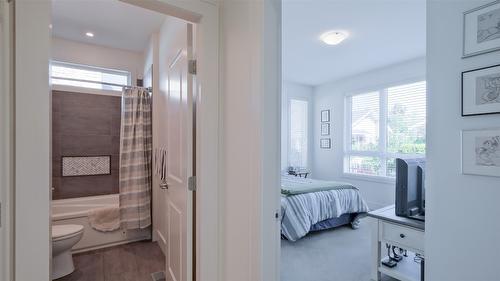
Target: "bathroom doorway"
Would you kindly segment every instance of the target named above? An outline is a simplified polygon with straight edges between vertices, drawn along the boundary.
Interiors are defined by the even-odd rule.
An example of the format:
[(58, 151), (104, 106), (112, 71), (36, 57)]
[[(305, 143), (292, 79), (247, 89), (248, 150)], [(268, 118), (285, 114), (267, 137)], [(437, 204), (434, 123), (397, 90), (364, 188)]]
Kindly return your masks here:
[[(188, 72), (188, 64), (193, 61), (193, 24), (175, 17), (115, 0), (94, 2), (53, 0), (52, 5), (52, 47), (51, 62), (52, 110), (52, 280), (78, 280), (99, 274), (106, 280), (136, 279), (141, 280), (192, 280), (193, 218), (192, 192), (188, 191), (188, 182), (193, 174), (193, 130), (194, 72)], [(113, 269), (112, 264), (127, 264)], [(72, 267), (72, 253), (75, 263)]]
[[(88, 138), (89, 135), (96, 136), (96, 135), (101, 136), (101, 142), (94, 140), (94, 144), (102, 145), (103, 147), (108, 144), (107, 150), (112, 152), (108, 155), (99, 151), (95, 151), (92, 153), (89, 152), (80, 154), (74, 153), (67, 153), (72, 155), (61, 155), (67, 152), (61, 153), (60, 157), (53, 157), (52, 161), (58, 161), (60, 160), (61, 170), (57, 169), (59, 167), (53, 167), (52, 172), (52, 176), (55, 172), (57, 175), (60, 171), (60, 181), (59, 186), (54, 186), (55, 188), (54, 192), (56, 196), (62, 196), (79, 195), (75, 198), (64, 198), (59, 200), (67, 200), (69, 201), (59, 203), (69, 203), (67, 204), (60, 204), (56, 206), (57, 212), (61, 212), (63, 213), (58, 213), (59, 217), (58, 218), (62, 220), (65, 219), (77, 219), (65, 216), (73, 212), (65, 212), (69, 209), (86, 204), (78, 204), (83, 202), (76, 202), (79, 203), (71, 205), (71, 203), (75, 203), (74, 200), (79, 200), (83, 197), (100, 197), (98, 198), (93, 198), (99, 201), (95, 201), (87, 202), (90, 206), (94, 205), (98, 206), (100, 205), (109, 206), (109, 203), (113, 201), (112, 196), (107, 196), (107, 194), (95, 194), (95, 187), (98, 186), (97, 184), (105, 185), (106, 181), (111, 182), (117, 179), (113, 179), (113, 167), (112, 163), (114, 162), (116, 168), (116, 158), (124, 157), (119, 155), (116, 150), (116, 145), (114, 146), (112, 145), (116, 139), (121, 140), (118, 136), (116, 131), (117, 127), (113, 127), (113, 124), (117, 123), (115, 119), (116, 119), (117, 112), (111, 112), (111, 114), (108, 114), (109, 112), (99, 112), (96, 109), (100, 107), (100, 109), (106, 108), (110, 111), (116, 106), (116, 94), (115, 96), (111, 94), (103, 95), (99, 92), (106, 91), (113, 91), (113, 87), (117, 86), (123, 86), (123, 84), (118, 83), (114, 82), (104, 81), (104, 83), (96, 83), (97, 81), (88, 81), (88, 79), (82, 79), (69, 77), (57, 76), (52, 76), (52, 84), (55, 85), (55, 82), (59, 82), (59, 86), (71, 87), (71, 83), (73, 83), (73, 87), (78, 88), (85, 88), (81, 86), (88, 86), (87, 92), (83, 93), (79, 92), (74, 89), (72, 89), (74, 95), (71, 95), (67, 89), (63, 89), (59, 88), (58, 90), (61, 97), (58, 98), (60, 103), (65, 106), (57, 108), (58, 107), (52, 108), (56, 110), (59, 109), (59, 115), (65, 118), (70, 119), (70, 122), (65, 123), (62, 127), (60, 123), (55, 125), (59, 126), (60, 131), (62, 140), (62, 135), (67, 136), (71, 135), (74, 141), (66, 141), (65, 144), (59, 144), (61, 151), (68, 151), (71, 149), (80, 149), (81, 152), (84, 147), (89, 145), (90, 141), (88, 142), (83, 141), (83, 139)], [(84, 72), (84, 73), (91, 72), (96, 72), (100, 73), (101, 78), (104, 79), (103, 77), (108, 77), (108, 78), (112, 76), (118, 79), (126, 78), (122, 82), (126, 80), (127, 86), (141, 87), (136, 81), (141, 79), (146, 77), (138, 77), (141, 75), (136, 75), (136, 77), (132, 78), (133, 76), (132, 72), (137, 72), (141, 71), (140, 67), (136, 67), (134, 71), (127, 71), (120, 67), (120, 68), (113, 67), (112, 65), (106, 66), (102, 66), (103, 62), (104, 64), (108, 63), (113, 56), (118, 56), (119, 58), (121, 54), (126, 52), (130, 54), (130, 50), (126, 50), (126, 48), (113, 48), (113, 46), (97, 46), (100, 47), (110, 49), (121, 49), (119, 50), (113, 50), (110, 52), (103, 52), (109, 55), (100, 56), (90, 55), (85, 58), (86, 54), (77, 45), (82, 43), (82, 42), (79, 42), (77, 38), (62, 38), (61, 40), (57, 39), (53, 40), (54, 42), (58, 40), (59, 48), (53, 48), (52, 59), (54, 58), (56, 52), (59, 52), (58, 55), (61, 59), (50, 65), (59, 67), (59, 70), (71, 70), (66, 73), (70, 73), (76, 74)], [(186, 44), (184, 51), (180, 52), (181, 56), (188, 55), (186, 54), (195, 50), (202, 50), (201, 48), (196, 49), (196, 46), (200, 46), (200, 44), (203, 44), (203, 50), (208, 50), (206, 53), (201, 52), (199, 56), (201, 58), (205, 58), (203, 67), (199, 67), (198, 70), (199, 73), (206, 73), (198, 78), (196, 87), (190, 85), (191, 89), (198, 89), (203, 88), (205, 93), (210, 96), (205, 99), (206, 103), (200, 103), (196, 105), (201, 108), (206, 107), (205, 116), (200, 116), (200, 120), (199, 125), (195, 127), (198, 130), (208, 130), (208, 126), (203, 125), (216, 123), (218, 122), (217, 115), (217, 102), (211, 102), (212, 99), (217, 100), (218, 91), (217, 88), (217, 84), (209, 81), (218, 81), (218, 75), (217, 71), (213, 71), (209, 73), (208, 69), (217, 69), (217, 56), (213, 56), (213, 52), (212, 51), (217, 50), (217, 42), (208, 42), (203, 39), (197, 40), (190, 39), (191, 42), (196, 42), (195, 48), (188, 48)], [(138, 2), (135, 4), (145, 5), (150, 7), (141, 7), (156, 10), (160, 10), (167, 13), (166, 17), (174, 18), (179, 17), (175, 19), (180, 21), (180, 17), (184, 23), (186, 27), (185, 32), (189, 32), (189, 29), (187, 27), (187, 22), (196, 23), (196, 28), (194, 28), (195, 32), (192, 33), (194, 34), (218, 35), (217, 26), (213, 20), (209, 20), (215, 18), (216, 14), (213, 13), (215, 7), (210, 4), (199, 4), (192, 5), (190, 4), (186, 6), (183, 3), (174, 5), (170, 4), (169, 1), (155, 2), (157, 1), (150, 1), (147, 3), (140, 1), (128, 1), (131, 2)], [(182, 245), (169, 245), (168, 250), (172, 249), (171, 251), (175, 250), (180, 249), (181, 252), (172, 252), (168, 253), (168, 256), (178, 258), (177, 262), (169, 264), (172, 272), (173, 270), (174, 278), (178, 280), (190, 280), (195, 278), (196, 272), (194, 264), (193, 264), (191, 269), (189, 266), (190, 264), (194, 263), (195, 257), (194, 252), (196, 248), (193, 240), (197, 239), (200, 236), (194, 237), (194, 231), (178, 230), (178, 232), (170, 234), (169, 235), (167, 231), (167, 236), (171, 236), (166, 239), (169, 243), (173, 243), (173, 239), (168, 238), (174, 238), (175, 235), (181, 235)], [(81, 162), (83, 157), (90, 157), (96, 157), (93, 159), (86, 159), (88, 160), (97, 161), (93, 163), (98, 163), (97, 167), (103, 163), (104, 163), (103, 167), (105, 167), (105, 169), (97, 171), (91, 171), (94, 173), (102, 173), (98, 174), (85, 175), (87, 178), (83, 180), (78, 183), (82, 188), (76, 188), (67, 193), (68, 189), (64, 190), (62, 188), (66, 183), (71, 182), (75, 183), (76, 178), (69, 179), (68, 175), (72, 175), (70, 173), (63, 174), (64, 167), (66, 163), (66, 168), (72, 161), (74, 166), (75, 159)], [(48, 272), (50, 267), (46, 265), (45, 270), (41, 268), (36, 268), (31, 272), (26, 272), (22, 269), (21, 265), (31, 260), (35, 263), (35, 261), (39, 261), (41, 266), (47, 263), (41, 262), (40, 257), (32, 256), (34, 257), (29, 257), (24, 251), (25, 247), (29, 248), (28, 242), (24, 247), (19, 247), (24, 239), (21, 234), (19, 238), (20, 239), (16, 239), (16, 257), (18, 258), (16, 261), (16, 273), (19, 272), (18, 277), (22, 280), (32, 280), (34, 272), (39, 272), (38, 276), (45, 276), (44, 272)], [(26, 16), (29, 14), (31, 18), (37, 18), (36, 15), (39, 14), (41, 15), (41, 24), (46, 19), (45, 14), (47, 6), (43, 3), (36, 2), (36, 7), (41, 9), (35, 9), (29, 5), (35, 5), (35, 3), (28, 2), (30, 3), (24, 3), (20, 5), (19, 14), (22, 16), (18, 17), (20, 22), (25, 24), (25, 26), (21, 24), (19, 25), (20, 29), (25, 28), (27, 38), (24, 38), (24, 36), (19, 36), (26, 40), (19, 46), (25, 46), (23, 45), (31, 40), (27, 37), (30, 33), (30, 28), (34, 27), (33, 23), (28, 21)], [(191, 183), (192, 182), (198, 183), (195, 185), (205, 186), (207, 192), (210, 192), (211, 188), (216, 188), (217, 176), (218, 174), (217, 169), (217, 165), (213, 165), (213, 161), (210, 161), (210, 157), (205, 157), (206, 161), (211, 162), (210, 167), (207, 166), (207, 168), (201, 170), (206, 170), (208, 174), (207, 176), (203, 177), (203, 180), (199, 180), (191, 179)], [(210, 137), (210, 140), (200, 141), (198, 147), (200, 148), (197, 154), (198, 155), (210, 152), (207, 150), (205, 150), (205, 146), (213, 148), (214, 142), (217, 143), (216, 138), (213, 137), (217, 135), (217, 130), (213, 130), (213, 126), (209, 126), (212, 128), (210, 133), (203, 132), (203, 134), (196, 133), (191, 131), (189, 127), (188, 128), (182, 127), (182, 132), (191, 137), (196, 136)], [(188, 213), (181, 216), (186, 219), (181, 222), (178, 221), (176, 222), (173, 220), (177, 218), (168, 215), (164, 215), (162, 219), (166, 220), (165, 225), (170, 226), (173, 222), (187, 226), (194, 221)], [(193, 193), (185, 191), (187, 194), (175, 197), (182, 200), (182, 196), (188, 197), (189, 194), (190, 198), (185, 198), (185, 205), (181, 206), (176, 206), (171, 203), (166, 204), (170, 207), (175, 207), (176, 211), (179, 211), (179, 209), (184, 209), (191, 212), (191, 207), (193, 207), (191, 202)], [(184, 169), (181, 167), (186, 167), (186, 169), (192, 169), (192, 167), (196, 167), (195, 165), (190, 163), (191, 162), (195, 163), (193, 159), (189, 159), (183, 158), (181, 164), (177, 163), (173, 163), (170, 160), (170, 164), (176, 164), (180, 166), (182, 171)], [(204, 241), (211, 240), (216, 242), (209, 245), (203, 246), (208, 249), (212, 247), (216, 248), (212, 251), (205, 251), (208, 253), (216, 251), (217, 245), (216, 236), (210, 233), (204, 237)], [(99, 36), (96, 31), (92, 32), (91, 30), (79, 30), (81, 35), (83, 31), (84, 40), (93, 39), (98, 39)], [(161, 87), (169, 87), (177, 81), (165, 79), (164, 78), (163, 82), (167, 81), (170, 82), (165, 85), (165, 83), (157, 83), (159, 86), (155, 88), (153, 84), (153, 91), (152, 95), (154, 100), (155, 90), (161, 92)], [(182, 69), (183, 73), (182, 78), (188, 77), (187, 73), (188, 69), (187, 62), (194, 66), (195, 64), (192, 57), (187, 57), (181, 61), (185, 62), (185, 67)], [(144, 233), (137, 233), (130, 236), (126, 233), (124, 238), (132, 240), (126, 240), (126, 242), (131, 242), (135, 240), (142, 240)], [(87, 136), (75, 134), (77, 133), (81, 133), (85, 130), (79, 130), (76, 125), (83, 126), (85, 122), (95, 125), (93, 126), (86, 126), (87, 132)], [(80, 60), (71, 61), (64, 59), (72, 56), (71, 52), (65, 52), (70, 49), (74, 51), (80, 56)], [(198, 99), (191, 98), (183, 98), (183, 102), (189, 110), (193, 105), (187, 102), (201, 101)], [(28, 204), (31, 200), (24, 199), (24, 194), (21, 192), (16, 200), (23, 203), (18, 205), (20, 206)], [(106, 2), (112, 2), (110, 1), (101, 1), (99, 2), (92, 2), (94, 14), (92, 16), (99, 14), (99, 8), (96, 3), (102, 4)], [(216, 219), (217, 213), (213, 211), (204, 212), (204, 217), (208, 219)], [(212, 210), (217, 210), (211, 205), (217, 204), (217, 200), (212, 200), (203, 205), (203, 208), (209, 208)], [(102, 176), (102, 181), (94, 185), (94, 183), (88, 184), (91, 180), (90, 179), (91, 176), (97, 177), (98, 176)], [(120, 244), (125, 241), (112, 241), (106, 240), (107, 239), (113, 240), (109, 236), (103, 241), (108, 245), (113, 245)], [(90, 100), (89, 96), (81, 96), (83, 95), (90, 95), (102, 97), (102, 102), (94, 102)], [(213, 259), (211, 260), (204, 264), (204, 265), (217, 268), (217, 261)], [(202, 225), (197, 233), (202, 234), (200, 233), (207, 232), (212, 232), (212, 229), (208, 229)], [(157, 171), (155, 168), (155, 162), (150, 164), (152, 172), (160, 174), (162, 173), (161, 168)], [(50, 27), (53, 33), (57, 33), (56, 28), (57, 30), (56, 22), (50, 22)], [(185, 150), (188, 150), (188, 153), (193, 153), (195, 151), (191, 145), (187, 145)], [(108, 18), (112, 18), (117, 15), (113, 15), (114, 10), (108, 10)], [(168, 108), (174, 108), (176, 105), (181, 113), (184, 108), (180, 108), (178, 104), (174, 105), (170, 104)], [(87, 249), (88, 250), (92, 249), (96, 246), (89, 245), (85, 245), (88, 246), (80, 248), (83, 250)], [(195, 171), (188, 171), (184, 173), (186, 177), (193, 175)], [(141, 21), (143, 19), (139, 17), (138, 18), (130, 17), (131, 21), (133, 19), (136, 23)], [(43, 39), (44, 31), (40, 35), (40, 43), (43, 47), (44, 37)], [(107, 119), (109, 122), (96, 122), (96, 118), (98, 119), (100, 118)], [(157, 60), (157, 63), (153, 63), (153, 71), (154, 73), (154, 66), (158, 65), (159, 68), (158, 73), (161, 69), (161, 65)], [(27, 87), (18, 92), (22, 93), (26, 93), (26, 96), (30, 96), (29, 95), (26, 90), (30, 87)], [(164, 65), (163, 67), (169, 68), (174, 65), (175, 65), (171, 59), (169, 65)], [(126, 5), (137, 8), (137, 6), (132, 6), (128, 3), (121, 1), (120, 2), (116, 1), (120, 4)], [(172, 32), (172, 34), (176, 34), (174, 30), (167, 26), (167, 33)], [(194, 117), (184, 118), (179, 118), (184, 121), (188, 120), (193, 121)], [(185, 187), (187, 190), (187, 177), (183, 182), (182, 187)], [(34, 206), (31, 206), (30, 211), (36, 210), (39, 206), (35, 204)], [(19, 221), (24, 221), (23, 214), (24, 213), (20, 212), (21, 215), (18, 217)], [(67, 24), (62, 25), (63, 28), (69, 28), (76, 27)], [(39, 56), (42, 60), (43, 54), (35, 52), (34, 57)], [(185, 145), (190, 143), (192, 141), (186, 140), (187, 141), (182, 143), (183, 149)], [(109, 190), (113, 191), (114, 186), (112, 185), (108, 185), (108, 193)], [(48, 216), (47, 209), (44, 210), (39, 212)], [(68, 132), (72, 132), (71, 134), (63, 135), (62, 131), (65, 130)], [(203, 255), (199, 255), (197, 258), (198, 261), (204, 259)], [(131, 60), (129, 59), (125, 60), (122, 60), (121, 63), (125, 64)], [(209, 194), (200, 194), (201, 201), (203, 201), (203, 196), (207, 196)], [(186, 81), (183, 81), (180, 85), (186, 88)], [(52, 121), (55, 122), (62, 121), (59, 119), (53, 118)], [(46, 227), (42, 226), (39, 232), (43, 232)], [(20, 58), (24, 50), (22, 48), (19, 53)], [(77, 82), (81, 84), (79, 86), (75, 86), (73, 82)], [(186, 267), (184, 268), (175, 267), (178, 265), (183, 265)], [(111, 28), (113, 24), (109, 24), (104, 27)], [(31, 77), (28, 75), (35, 75), (33, 72), (33, 74), (28, 72), (27, 78)], [(203, 163), (199, 163), (197, 167), (203, 167)], [(87, 194), (92, 193), (92, 196), (84, 196), (87, 195), (83, 192), (87, 192)], [(84, 61), (86, 60), (95, 62), (91, 64)], [(93, 210), (85, 210), (86, 213), (91, 213)], [(155, 219), (153, 218), (153, 226), (158, 225), (158, 224), (154, 222)], [(157, 56), (160, 56), (160, 51), (159, 47), (157, 51), (158, 52)], [(199, 22), (203, 19), (207, 20), (209, 22)], [(36, 113), (41, 113), (43, 116), (43, 112), (39, 112), (36, 110), (33, 111)], [(169, 141), (174, 143), (177, 140), (171, 139)], [(209, 222), (211, 228), (213, 228), (214, 224)], [(73, 17), (72, 20), (78, 20), (78, 17)], [(161, 77), (161, 73), (157, 76), (160, 81)], [(75, 108), (82, 107), (86, 108), (83, 110)], [(67, 110), (66, 109), (73, 107), (75, 110)], [(203, 267), (198, 267), (197, 270), (203, 270)], [(40, 97), (40, 101), (44, 100), (44, 96)], [(42, 247), (41, 251), (44, 252), (46, 248)], [(170, 89), (163, 94), (169, 94)], [(30, 147), (35, 145), (29, 144), (25, 145)], [(173, 97), (168, 97), (170, 98), (166, 100), (173, 100)], [(79, 110), (78, 114), (70, 115), (76, 112)], [(26, 129), (21, 126), (19, 126), (21, 130)], [(41, 155), (41, 159), (42, 161), (45, 155)], [(123, 239), (123, 232), (119, 233)], [(44, 145), (43, 138), (40, 144)], [(23, 69), (24, 65), (20, 65), (22, 66), (18, 69)], [(57, 74), (57, 72), (52, 71), (52, 74)], [(84, 12), (81, 8), (78, 12)], [(145, 55), (145, 52), (141, 52), (141, 55)], [(92, 45), (85, 42), (82, 44)], [(69, 13), (64, 12), (63, 14), (68, 15)], [(53, 81), (55, 80), (64, 80), (66, 81)], [(197, 224), (198, 223), (203, 220), (197, 220)], [(88, 121), (93, 118), (94, 118), (92, 122)], [(83, 175), (73, 175), (74, 176), (85, 176)], [(40, 240), (45, 236), (41, 235)], [(95, 113), (89, 115), (88, 112)], [(156, 152), (152, 148), (152, 153)], [(154, 159), (154, 155), (152, 155), (151, 159)], [(25, 227), (27, 231), (30, 227)], [(173, 278), (167, 278), (167, 280), (171, 280)], [(207, 36), (207, 37), (213, 38), (213, 36)], [(160, 44), (159, 40), (158, 38), (157, 43)], [(201, 211), (200, 208), (197, 208), (198, 211)], [(27, 258), (26, 260), (22, 259), (23, 257)], [(166, 71), (167, 76), (170, 74)], [(32, 165), (36, 166), (37, 162)], [(151, 67), (151, 63), (147, 66)], [(153, 81), (155, 76), (153, 73)], [(106, 87), (102, 86), (106, 83)], [(187, 113), (190, 111), (186, 110), (185, 112)], [(172, 193), (176, 193), (172, 189)], [(193, 244), (189, 244), (190, 240)], [(105, 103), (104, 100), (108, 102), (110, 103)], [(93, 133), (88, 133), (90, 130)], [(195, 244), (200, 245), (200, 242)], [(64, 40), (70, 42), (63, 42)], [(95, 84), (101, 84), (101, 86), (97, 85)], [(57, 99), (53, 101), (58, 102)], [(65, 112), (63, 114), (63, 110), (66, 110)], [(43, 117), (41, 121), (43, 124)], [(169, 154), (167, 150), (167, 157)], [(73, 158), (71, 159), (64, 159), (66, 158)], [(69, 45), (72, 48), (68, 48)], [(100, 49), (99, 47), (94, 49)], [(136, 56), (142, 58), (144, 57), (138, 56)], [(63, 72), (59, 72), (60, 75)], [(96, 105), (93, 108), (92, 105)], [(119, 131), (122, 131), (121, 127)], [(44, 151), (48, 151), (45, 148)], [(157, 159), (161, 157), (159, 155)], [(167, 164), (169, 162), (167, 158)], [(17, 163), (23, 163), (21, 161)], [(86, 169), (80, 169), (80, 171)], [(44, 205), (45, 203), (41, 204), (39, 205)], [(133, 33), (129, 30), (128, 32)], [(186, 36), (186, 41), (188, 41), (187, 38)], [(181, 90), (184, 91), (183, 87)], [(48, 254), (49, 251), (45, 252)], [(105, 39), (110, 39), (109, 37), (107, 38)], [(70, 83), (67, 81), (72, 81)], [(203, 184), (207, 181), (205, 185)], [(44, 192), (39, 192), (44, 194)], [(152, 205), (154, 206), (154, 201)], [(97, 238), (93, 236), (92, 238)], [(57, 142), (57, 139), (54, 141)], [(38, 168), (35, 169), (38, 171)], [(59, 190), (56, 189), (59, 187)], [(18, 73), (22, 73), (21, 71)], [(143, 81), (143, 83), (147, 81)], [(65, 171), (67, 172), (67, 168)], [(68, 176), (68, 178), (64, 177)], [(177, 61), (180, 62), (181, 60)], [(43, 108), (43, 101), (42, 105)], [(154, 177), (155, 175), (151, 176)], [(98, 191), (101, 192), (102, 190)]]

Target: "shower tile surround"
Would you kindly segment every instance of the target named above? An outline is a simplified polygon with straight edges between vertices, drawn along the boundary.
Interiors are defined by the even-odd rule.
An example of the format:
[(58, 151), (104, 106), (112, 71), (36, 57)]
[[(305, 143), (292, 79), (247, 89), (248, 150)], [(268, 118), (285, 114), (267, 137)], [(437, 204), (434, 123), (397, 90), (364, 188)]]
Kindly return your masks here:
[[(53, 194), (53, 199), (63, 199), (119, 193), (119, 157), (120, 135), (121, 105), (121, 97), (58, 91), (52, 91), (52, 160)], [(62, 177), (61, 156), (104, 156), (111, 155), (111, 175), (82, 176)]]

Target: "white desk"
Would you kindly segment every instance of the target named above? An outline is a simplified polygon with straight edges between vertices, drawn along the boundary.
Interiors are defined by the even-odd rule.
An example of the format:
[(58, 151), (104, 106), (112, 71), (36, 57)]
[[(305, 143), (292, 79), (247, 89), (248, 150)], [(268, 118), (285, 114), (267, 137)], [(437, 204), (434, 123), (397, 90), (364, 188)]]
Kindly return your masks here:
[(402, 281), (422, 281), (420, 264), (414, 262), (412, 254), (404, 258), (396, 267), (390, 268), (381, 264), (381, 260), (387, 257), (385, 244), (387, 243), (424, 256), (424, 242), (425, 224), (421, 221), (395, 216), (394, 205), (373, 211), (368, 214), (372, 230), (372, 257), (371, 280), (379, 281), (382, 273)]

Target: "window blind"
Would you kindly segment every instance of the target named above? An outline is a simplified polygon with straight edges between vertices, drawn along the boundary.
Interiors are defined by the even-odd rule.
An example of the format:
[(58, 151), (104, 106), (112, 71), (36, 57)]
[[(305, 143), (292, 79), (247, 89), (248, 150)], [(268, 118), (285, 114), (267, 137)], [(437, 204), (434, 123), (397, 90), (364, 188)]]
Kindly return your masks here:
[(426, 81), (393, 87), (387, 89), (387, 129), (388, 151), (393, 153), (412, 154), (421, 154), (425, 153), (426, 121)]
[(117, 91), (121, 91), (123, 86), (127, 86), (130, 85), (130, 72), (82, 65), (55, 61), (51, 61), (51, 84), (97, 89)]
[(307, 167), (308, 147), (308, 102), (304, 100), (292, 99), (290, 101), (290, 120), (289, 151), (289, 166), (298, 167)]
[(350, 108), (348, 108), (350, 133), (347, 137), (347, 141), (351, 143), (345, 154), (345, 171), (349, 173), (376, 176), (395, 177), (395, 157), (419, 157), (425, 155), (426, 147), (426, 81), (419, 82), (411, 83), (380, 89), (380, 90), (348, 97)]
[(358, 151), (374, 151), (378, 150), (379, 138), (379, 124), (380, 114), (379, 101), (380, 97), (378, 91), (369, 93), (357, 95), (352, 97), (351, 124), (351, 149)]

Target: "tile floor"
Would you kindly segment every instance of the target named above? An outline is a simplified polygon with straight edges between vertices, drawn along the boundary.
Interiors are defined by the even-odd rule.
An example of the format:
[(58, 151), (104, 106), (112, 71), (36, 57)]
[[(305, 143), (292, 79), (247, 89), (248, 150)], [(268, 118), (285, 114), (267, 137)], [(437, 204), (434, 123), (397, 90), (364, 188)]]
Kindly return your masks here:
[(142, 241), (109, 248), (103, 249), (73, 255), (76, 270), (72, 274), (56, 280), (59, 281), (152, 281), (151, 273), (165, 270), (165, 258), (157, 243), (148, 241)]

